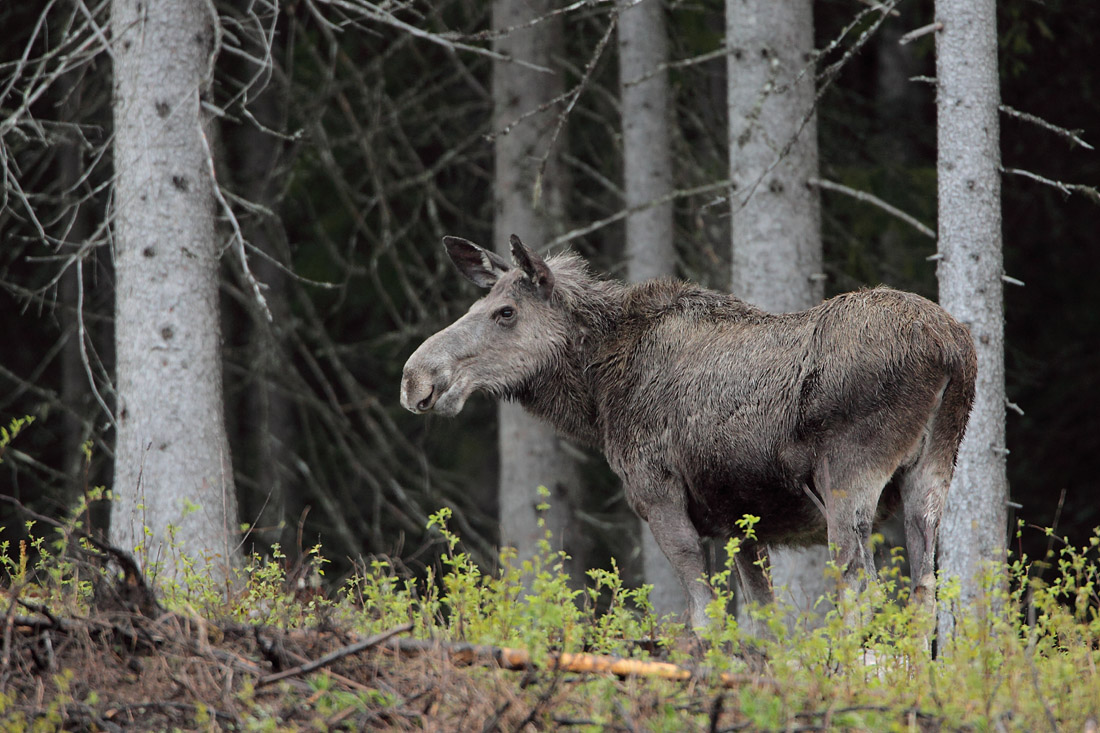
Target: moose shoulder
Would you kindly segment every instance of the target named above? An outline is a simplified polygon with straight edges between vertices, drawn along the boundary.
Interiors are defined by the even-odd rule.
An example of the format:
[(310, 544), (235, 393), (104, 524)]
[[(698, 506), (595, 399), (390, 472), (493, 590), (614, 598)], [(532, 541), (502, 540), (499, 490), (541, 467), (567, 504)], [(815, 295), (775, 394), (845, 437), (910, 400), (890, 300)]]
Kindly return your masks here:
[(648, 524), (686, 590), (692, 624), (702, 626), (710, 590), (702, 581), (704, 563), (700, 537), (731, 534), (735, 520), (747, 513), (759, 515), (758, 543), (736, 557), (740, 585), (749, 600), (770, 601), (771, 588), (756, 561), (768, 544), (834, 543), (844, 582), (859, 587), (874, 570), (868, 544), (880, 497), (889, 483), (900, 495), (916, 600), (934, 603), (934, 557), (937, 528), (973, 399), (977, 362), (969, 332), (936, 304), (914, 295), (880, 287), (842, 295), (803, 312), (771, 315), (730, 295), (675, 281), (654, 281), (633, 285), (593, 277), (579, 257), (568, 253), (544, 260), (512, 236), (514, 265), (465, 239), (443, 238), (448, 254), (465, 277), (491, 291), (455, 323), (424, 341), (404, 366), (401, 403), (411, 411), (456, 415), (474, 390), (517, 401), (567, 435), (601, 449), (623, 482), (630, 505)]

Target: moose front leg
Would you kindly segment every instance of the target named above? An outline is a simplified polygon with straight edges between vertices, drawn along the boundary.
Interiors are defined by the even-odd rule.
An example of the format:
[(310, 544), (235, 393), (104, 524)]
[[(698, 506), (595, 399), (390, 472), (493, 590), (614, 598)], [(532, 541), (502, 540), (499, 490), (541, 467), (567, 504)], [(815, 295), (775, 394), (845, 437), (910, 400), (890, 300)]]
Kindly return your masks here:
[(646, 519), (657, 543), (671, 564), (686, 594), (688, 615), (693, 628), (700, 629), (707, 625), (706, 606), (714, 598), (710, 586), (704, 581), (705, 563), (701, 539), (681, 502), (670, 499), (648, 504), (643, 510), (639, 508), (639, 514)]

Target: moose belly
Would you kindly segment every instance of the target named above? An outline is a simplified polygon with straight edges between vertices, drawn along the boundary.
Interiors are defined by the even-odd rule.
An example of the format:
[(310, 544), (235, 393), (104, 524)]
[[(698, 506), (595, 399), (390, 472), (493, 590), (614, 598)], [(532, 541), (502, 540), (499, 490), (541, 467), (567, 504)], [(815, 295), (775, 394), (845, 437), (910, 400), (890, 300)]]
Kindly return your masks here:
[(744, 473), (738, 475), (725, 471), (706, 471), (691, 477), (688, 488), (689, 517), (701, 535), (709, 537), (725, 537), (739, 534), (737, 522), (747, 514), (760, 517), (755, 526), (756, 535), (760, 541), (770, 544), (810, 544), (826, 541), (826, 526), (824, 517), (795, 477)]

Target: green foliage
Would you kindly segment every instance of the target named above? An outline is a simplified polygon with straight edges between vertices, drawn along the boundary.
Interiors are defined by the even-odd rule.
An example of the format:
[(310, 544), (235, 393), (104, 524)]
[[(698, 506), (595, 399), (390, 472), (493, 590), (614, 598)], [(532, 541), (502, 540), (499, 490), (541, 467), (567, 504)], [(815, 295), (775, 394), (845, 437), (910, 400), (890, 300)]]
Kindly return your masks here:
[(34, 422), (35, 418), (29, 415), (21, 418), (16, 417), (12, 419), (7, 427), (0, 425), (0, 463), (3, 463), (3, 456), (10, 443), (27, 427)]
[[(477, 565), (449, 524), (452, 512), (444, 507), (431, 516), (428, 526), (441, 539), (439, 558), (424, 578), (412, 577), (391, 559), (366, 562), (328, 595), (304, 593), (297, 576), (321, 577), (326, 562), (318, 546), (292, 571), (278, 546), (267, 557), (253, 556), (230, 589), (204, 585), (200, 564), (184, 580), (188, 593), (163, 595), (167, 607), (213, 620), (303, 629), (329, 625), (366, 635), (411, 622), (417, 638), (523, 648), (541, 665), (551, 653), (581, 651), (648, 658), (635, 642), (654, 639), (670, 658), (698, 669), (695, 686), (655, 679), (578, 678), (554, 716), (598, 727), (618, 725), (624, 718), (623, 699), (646, 700), (647, 729), (675, 730), (706, 725), (708, 712), (686, 698), (702, 689), (721, 696), (738, 725), (752, 729), (781, 729), (801, 725), (877, 730), (910, 729), (917, 723), (975, 729), (1050, 727), (1080, 728), (1100, 707), (1100, 676), (1096, 671), (1100, 634), (1100, 528), (1083, 547), (1073, 547), (1048, 530), (1052, 548), (1040, 562), (1021, 555), (983, 569), (981, 599), (963, 606), (957, 582), (940, 582), (939, 606), (954, 619), (954, 636), (939, 641), (935, 660), (928, 645), (935, 619), (908, 603), (908, 582), (899, 551), (866, 592), (833, 594), (821, 624), (781, 603), (734, 612), (734, 559), (754, 536), (757, 518), (746, 515), (727, 544), (725, 564), (709, 579), (716, 596), (706, 611), (713, 623), (700, 631), (702, 658), (685, 653), (690, 638), (682, 625), (654, 617), (646, 588), (626, 587), (617, 563), (587, 572), (587, 585), (579, 589), (564, 571), (566, 558), (546, 536), (533, 557), (521, 559), (508, 549), (492, 571)], [(41, 534), (31, 525), (26, 548), (5, 548), (0, 560), (9, 604), (30, 598), (55, 614), (88, 614), (92, 609), (89, 577), (70, 559), (73, 518), (67, 530)], [(309, 708), (325, 718), (350, 711), (383, 712), (401, 703), (392, 691), (349, 691), (323, 671), (309, 677)], [(64, 725), (66, 710), (74, 704), (70, 673), (62, 669), (53, 682), (53, 696), (31, 721), (10, 697), (0, 697), (0, 718), (9, 728), (54, 730)], [(243, 726), (250, 730), (286, 729), (266, 700), (245, 680), (235, 693)], [(720, 687), (722, 673), (743, 675), (747, 682), (731, 692)], [(211, 728), (209, 712), (195, 706), (196, 726)]]
[(93, 594), (92, 571), (74, 559), (79, 553), (94, 551), (83, 534), (89, 506), (95, 502), (111, 496), (103, 487), (95, 487), (79, 498), (67, 521), (61, 526), (42, 531), (35, 520), (24, 521), (23, 529), (28, 538), (20, 539), (14, 547), (8, 540), (0, 541), (0, 583), (10, 588), (6, 601), (9, 608), (23, 598), (32, 598), (34, 604), (51, 610), (60, 615), (86, 613)]

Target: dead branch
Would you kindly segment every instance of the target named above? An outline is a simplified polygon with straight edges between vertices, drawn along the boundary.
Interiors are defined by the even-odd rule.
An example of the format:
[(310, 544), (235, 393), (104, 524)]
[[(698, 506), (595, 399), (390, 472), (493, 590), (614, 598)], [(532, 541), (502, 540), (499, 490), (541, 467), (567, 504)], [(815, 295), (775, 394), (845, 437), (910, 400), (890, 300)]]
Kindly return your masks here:
[(269, 322), (273, 322), (274, 318), (266, 299), (263, 294), (262, 287), (249, 268), (247, 256), (245, 249), (245, 238), (237, 218), (222, 192), (216, 173), (214, 159), (206, 134), (200, 121), (198, 133), (202, 142), (207, 170), (211, 180), (211, 185), (216, 198), (223, 209), (232, 227), (233, 233), (229, 246), (233, 246), (239, 257), (242, 275), (249, 286), (253, 296), (260, 310)]
[(898, 40), (899, 45), (905, 45), (923, 36), (943, 29), (943, 24), (938, 21), (933, 23), (920, 27), (902, 35)]
[(914, 217), (895, 207), (872, 194), (852, 188), (832, 181), (817, 178), (813, 178), (808, 181), (809, 185), (836, 192), (843, 193), (856, 199), (875, 206), (910, 225), (922, 234), (934, 240), (936, 239), (936, 232), (922, 223)]
[(358, 653), (384, 642), (398, 634), (411, 630), (413, 624), (407, 623), (364, 639), (330, 653), (317, 660), (260, 678), (255, 685), (258, 688), (289, 677), (307, 674), (334, 663), (347, 656)]
[[(528, 29), (550, 20), (557, 16), (567, 14), (583, 7), (592, 5), (600, 0), (576, 0), (576, 1), (549, 11), (543, 15), (513, 26), (497, 29), (485, 29), (470, 33), (444, 32), (437, 35), (443, 38), (452, 40), (456, 39), (473, 40), (492, 40), (506, 36), (516, 31)], [(642, 0), (632, 0), (631, 6), (636, 4)]]
[(1100, 205), (1100, 191), (1095, 187), (1082, 184), (1070, 184), (1052, 180), (1026, 170), (1014, 168), (1007, 168), (1001, 167), (1003, 173), (1016, 175), (1028, 178), (1043, 184), (1057, 189), (1067, 196), (1078, 192), (1095, 204)]
[(1068, 140), (1072, 145), (1079, 145), (1089, 150), (1094, 150), (1093, 146), (1085, 142), (1080, 136), (1083, 130), (1070, 130), (1053, 124), (1037, 116), (1017, 110), (1002, 103), (999, 107), (1000, 111), (1008, 115), (1038, 126)]

